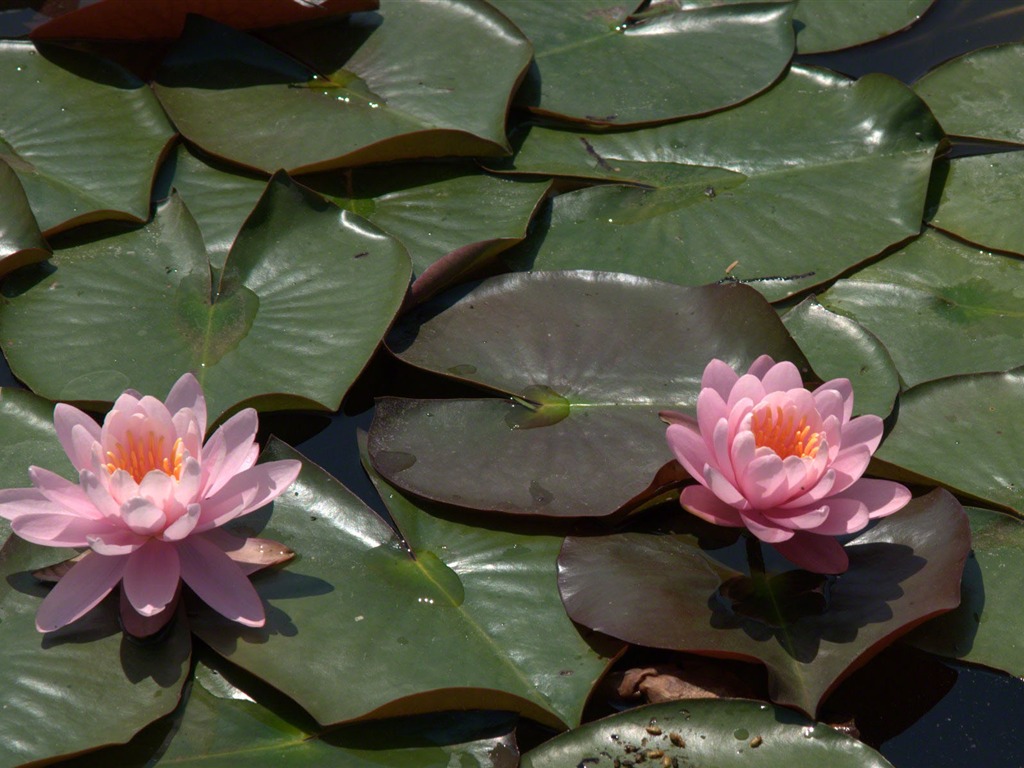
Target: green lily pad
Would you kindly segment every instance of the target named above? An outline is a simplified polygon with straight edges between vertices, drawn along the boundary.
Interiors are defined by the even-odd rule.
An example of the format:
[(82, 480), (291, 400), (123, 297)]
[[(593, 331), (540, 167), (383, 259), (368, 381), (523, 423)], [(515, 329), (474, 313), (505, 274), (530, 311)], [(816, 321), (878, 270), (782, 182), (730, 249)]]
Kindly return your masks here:
[(909, 386), (955, 374), (1006, 370), (1024, 363), (1024, 315), (1021, 311), (1021, 300), (1024, 296), (1024, 264), (1020, 260), (984, 252), (934, 231), (927, 231), (903, 249), (839, 282), (817, 298), (825, 308), (855, 320), (880, 340), (889, 351), (903, 381)]
[(163, 397), (184, 370), (193, 370), (203, 386), (212, 420), (242, 402), (261, 408), (338, 408), (343, 395), (376, 349), (404, 296), (409, 276), (408, 258), (400, 245), (361, 218), (340, 210), (279, 175), (273, 180), (237, 238), (214, 290), (199, 228), (177, 197), (160, 206), (151, 225), (117, 236), (56, 251), (50, 269), (28, 267), (6, 281), (0, 312), (0, 335), (11, 369), (37, 393), (54, 400), (109, 403), (128, 387)]
[(968, 507), (966, 511), (970, 520), (973, 552), (965, 567), (959, 607), (924, 624), (906, 638), (906, 642), (931, 653), (1000, 669), (1016, 677), (1024, 676), (1024, 644), (1019, 625), (1019, 587), (1024, 570), (1024, 521), (999, 512)]
[(529, 128), (509, 169), (518, 172), (573, 176), (621, 183), (581, 189), (553, 199), (549, 215), (538, 222), (534, 234), (507, 256), (516, 268), (539, 270), (582, 268), (624, 272), (690, 285), (730, 278), (748, 282), (774, 301), (826, 281), (920, 231), (932, 159), (942, 133), (922, 102), (901, 83), (882, 75), (869, 75), (856, 82), (819, 69), (795, 67), (770, 91), (734, 109), (701, 118), (638, 131), (593, 135), (536, 127)]
[(193, 16), (155, 76), (154, 91), (182, 134), (210, 153), (270, 173), (280, 168), (302, 172), (416, 157), (503, 155), (509, 153), (504, 127), (507, 106), (518, 78), (529, 63), (531, 47), (510, 22), (481, 1), (474, 4), (445, 0), (431, 3), (384, 2), (381, 14), (355, 14), (345, 24), (329, 27), (330, 34), (306, 38), (306, 49), (327, 45), (323, 54), (330, 66), (317, 71), (252, 36)]
[(19, 267), (46, 259), (49, 255), (49, 249), (41, 234), (21, 184), (17, 176), (7, 163), (0, 161), (0, 199), (4, 199), (4, 207), (0, 214), (0, 277)]
[(578, 623), (635, 644), (762, 661), (767, 666), (771, 699), (814, 716), (821, 702), (845, 675), (893, 640), (927, 618), (955, 608), (960, 601), (960, 578), (970, 547), (970, 528), (962, 507), (949, 493), (937, 488), (846, 544), (851, 569), (828, 583), (792, 595), (789, 590), (804, 577), (827, 578), (790, 570), (753, 589), (768, 608), (741, 601), (743, 584), (751, 581), (695, 545), (693, 536), (643, 533), (567, 537), (559, 561), (559, 584), (568, 614)]
[(170, 634), (158, 643), (143, 646), (123, 636), (118, 622), (116, 598), (110, 598), (79, 620), (61, 630), (43, 635), (35, 630), (35, 614), (48, 589), (32, 577), (30, 572), (75, 554), (72, 550), (39, 547), (12, 536), (0, 551), (0, 639), (4, 660), (0, 670), (0, 765), (6, 768), (127, 741), (147, 724), (174, 710), (189, 671), (191, 643), (187, 627), (182, 620), (175, 621)]
[(742, 101), (769, 87), (786, 67), (793, 51), (792, 7), (786, 4), (772, 3), (660, 9), (647, 14), (632, 15), (638, 2), (610, 4), (605, 0), (575, 0), (571, 3), (537, 3), (518, 0), (491, 0), (493, 4), (516, 24), (536, 46), (535, 65), (515, 100), (540, 114), (605, 125), (622, 125), (661, 121), (718, 110)]
[(1006, 508), (1024, 517), (1024, 472), (1020, 463), (1024, 452), (1024, 434), (1015, 426), (1024, 420), (1024, 371), (1018, 369), (1009, 372), (957, 376), (920, 384), (901, 395), (899, 417), (895, 426), (877, 453), (876, 458), (957, 492)]
[(505, 397), (438, 400), (379, 399), (370, 433), (369, 452), (375, 467), (391, 482), (420, 497), (471, 508), (557, 517), (602, 516), (630, 507), (661, 491), (666, 482), (657, 474), (671, 459), (659, 410), (694, 409), (703, 369), (715, 357), (744, 370), (761, 354), (792, 360), (806, 370), (806, 362), (769, 305), (754, 291), (738, 284), (689, 288), (608, 273), (552, 272), (503, 276), (487, 280), (453, 303), (446, 294), (405, 316), (387, 343), (405, 362), (485, 387)]
[(754, 765), (770, 768), (790, 768), (795, 765), (837, 768), (892, 768), (883, 757), (866, 745), (825, 725), (808, 720), (787, 709), (744, 700), (690, 700), (639, 707), (610, 716), (556, 737), (523, 755), (521, 768), (565, 768), (572, 766), (603, 768), (631, 764), (642, 754), (647, 764), (661, 766), (663, 757), (647, 758), (654, 751), (668, 757), (671, 765), (713, 765), (717, 768), (737, 768)]
[(1018, 217), (1024, 203), (1024, 151), (958, 158), (948, 162), (948, 172), (937, 209), (928, 222), (933, 226), (985, 248), (1013, 252), (1024, 256), (1024, 233), (1019, 225)]
[(147, 85), (117, 65), (83, 52), (52, 45), (42, 45), (0, 40), (0, 156), (18, 175), (40, 228), (46, 235), (81, 224), (102, 219), (146, 220), (149, 216), (150, 190), (158, 162), (172, 139), (174, 131)]
[(855, 395), (854, 414), (872, 413), (884, 418), (891, 412), (900, 388), (899, 376), (889, 352), (876, 337), (853, 319), (830, 311), (810, 297), (782, 316), (783, 322), (805, 354), (820, 379), (826, 381), (835, 378), (846, 378), (851, 381)]
[(408, 249), (417, 278), (412, 285), (411, 300), (420, 301), (460, 281), (500, 252), (521, 241), (526, 235), (529, 222), (550, 187), (550, 182), (502, 178), (480, 172), (475, 166), (464, 163), (400, 165), (304, 177), (302, 181), (340, 206), (363, 216), (402, 242)]
[(1024, 143), (1024, 92), (1019, 86), (1024, 73), (1024, 43), (1009, 43), (973, 51), (943, 64), (928, 73), (915, 83), (914, 89), (928, 105), (947, 133), (959, 136), (1008, 142), (1020, 144)]
[[(238, 628), (207, 612), (193, 621), (193, 630), (218, 653), (293, 698), (321, 723), (469, 708), (510, 709), (557, 728), (578, 724), (590, 689), (622, 645), (599, 636), (583, 637), (566, 616), (557, 592), (555, 567), (560, 535), (532, 535), (466, 525), (430, 515), (383, 484), (378, 486), (400, 535), (339, 483), (308, 462), (295, 485), (274, 503), (272, 517), (261, 535), (283, 543), (298, 553), (285, 570), (254, 577), (254, 584), (268, 606), (266, 627), (256, 629)], [(272, 441), (266, 458), (302, 458), (282, 443)], [(537, 643), (537, 627), (544, 627), (544, 642)], [(522, 610), (522, 595), (529, 595), (529, 610)]]
[(794, 22), (797, 28), (797, 51), (802, 54), (830, 51), (851, 47), (884, 37), (912, 25), (934, 4), (935, 0), (852, 0), (797, 0), (794, 12)]

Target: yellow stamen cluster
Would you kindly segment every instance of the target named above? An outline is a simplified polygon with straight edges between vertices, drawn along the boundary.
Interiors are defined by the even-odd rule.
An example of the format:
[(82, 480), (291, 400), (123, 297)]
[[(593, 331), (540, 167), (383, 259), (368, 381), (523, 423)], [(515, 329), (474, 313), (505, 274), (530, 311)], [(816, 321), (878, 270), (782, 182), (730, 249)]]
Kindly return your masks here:
[(127, 433), (127, 448), (120, 442), (116, 443), (114, 451), (108, 451), (106, 455), (109, 461), (105, 466), (111, 474), (120, 469), (127, 471), (137, 482), (141, 482), (148, 472), (157, 470), (180, 480), (184, 455), (184, 448), (181, 438), (176, 439), (169, 453), (164, 452), (164, 438), (155, 436), (152, 430), (140, 438), (131, 432)]
[(798, 423), (794, 424), (794, 408), (784, 409), (777, 405), (774, 410), (770, 407), (765, 407), (754, 412), (751, 424), (751, 429), (755, 438), (755, 444), (759, 447), (768, 447), (782, 458), (797, 456), (801, 458), (814, 458), (820, 448), (823, 435), (819, 432), (811, 432), (811, 427), (807, 425), (807, 416), (801, 417)]

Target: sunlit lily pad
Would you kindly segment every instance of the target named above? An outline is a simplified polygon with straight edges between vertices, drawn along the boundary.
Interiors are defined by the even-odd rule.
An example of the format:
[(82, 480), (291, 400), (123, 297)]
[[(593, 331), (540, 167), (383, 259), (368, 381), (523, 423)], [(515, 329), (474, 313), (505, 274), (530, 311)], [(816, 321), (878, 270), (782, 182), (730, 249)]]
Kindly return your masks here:
[[(249, 35), (193, 16), (157, 73), (153, 89), (183, 135), (210, 153), (262, 171), (310, 171), (415, 157), (503, 155), (509, 152), (503, 125), (511, 92), (530, 59), (531, 47), (508, 20), (486, 5), (445, 0), (433, 3), (385, 2), (381, 14), (356, 14), (346, 24), (330, 27), (331, 34), (307, 38), (307, 46), (326, 46), (324, 58), (305, 52), (329, 65), (318, 71)], [(455, 57), (445, 52), (467, 38), (475, 41)]]
[(1020, 584), (1024, 575), (1024, 521), (999, 512), (974, 508), (966, 508), (971, 525), (973, 553), (966, 565), (961, 590), (961, 605), (953, 611), (928, 622), (907, 637), (907, 642), (932, 653), (1001, 669), (1017, 677), (1024, 675), (1024, 643), (1019, 626)]
[(344, 212), (278, 175), (269, 186), (235, 242), (211, 302), (211, 275), (199, 229), (183, 204), (173, 197), (159, 208), (151, 225), (122, 235), (58, 250), (50, 267), (24, 268), (6, 282), (0, 312), (0, 338), (13, 372), (37, 393), (55, 400), (111, 402), (126, 386), (163, 397), (184, 370), (193, 370), (204, 387), (212, 420), (242, 401), (263, 408), (337, 408), (342, 397), (371, 356), (404, 297), (409, 275), (408, 257), (399, 244), (361, 218)]
[(899, 82), (881, 75), (868, 75), (855, 83), (823, 70), (794, 67), (786, 78), (768, 92), (736, 108), (702, 118), (631, 132), (594, 135), (535, 127), (529, 128), (508, 170), (624, 182), (578, 190), (554, 198), (549, 216), (539, 221), (533, 235), (509, 254), (515, 267), (542, 270), (580, 268), (627, 272), (689, 285), (714, 282), (727, 277), (747, 281), (773, 301), (828, 280), (889, 246), (919, 233), (933, 155), (942, 134), (924, 104)]
[[(583, 637), (565, 615), (556, 588), (555, 563), (561, 536), (533, 535), (472, 526), (434, 517), (383, 485), (379, 487), (401, 537), (343, 486), (314, 465), (307, 463), (294, 487), (276, 501), (264, 535), (295, 549), (299, 557), (280, 572), (256, 576), (253, 583), (268, 606), (266, 627), (241, 630), (209, 612), (193, 621), (193, 630), (217, 652), (292, 697), (323, 724), (372, 716), (376, 718), (448, 709), (482, 708), (511, 710), (556, 727), (578, 724), (590, 689), (621, 645), (600, 636)], [(275, 440), (267, 450), (268, 458), (300, 458), (292, 449)], [(544, 627), (544, 642), (537, 643), (537, 627)], [(523, 595), (529, 595), (529, 610), (522, 610)]]
[(941, 65), (924, 76), (914, 86), (915, 90), (927, 103), (947, 133), (960, 136), (1024, 144), (1024, 91), (1020, 87), (1024, 72), (1024, 43), (1009, 43), (976, 50)]
[(0, 277), (21, 266), (43, 260), (49, 256), (49, 249), (39, 230), (38, 226), (18, 177), (5, 162), (0, 161), (0, 197), (3, 201), (3, 207), (0, 211)]
[(1013, 252), (1024, 255), (1024, 229), (1020, 226), (1019, 215), (1024, 205), (1024, 152), (1014, 152), (960, 158), (950, 161), (938, 207), (929, 222), (933, 226), (986, 248)]
[(143, 727), (174, 709), (189, 671), (191, 643), (187, 628), (181, 620), (174, 624), (170, 635), (158, 644), (141, 645), (124, 637), (118, 624), (116, 599), (110, 598), (82, 619), (57, 632), (42, 635), (35, 629), (35, 614), (48, 588), (33, 578), (30, 572), (68, 556), (74, 551), (39, 547), (12, 536), (0, 551), (0, 645), (3, 649), (0, 683), (0, 766), (14, 766), (126, 741)]
[(769, 581), (764, 610), (752, 612), (724, 594), (737, 594), (742, 574), (715, 560), (715, 553), (697, 548), (693, 536), (643, 533), (567, 537), (559, 560), (559, 584), (568, 614), (577, 622), (634, 644), (761, 661), (767, 666), (771, 699), (813, 715), (823, 699), (852, 669), (924, 619), (956, 607), (960, 598), (960, 578), (970, 547), (970, 528), (962, 507), (950, 494), (939, 489), (919, 499), (846, 544), (851, 569), (820, 589), (788, 597), (789, 579)]
[(881, 755), (850, 736), (809, 720), (787, 709), (744, 700), (693, 700), (640, 707), (610, 716), (556, 737), (522, 756), (521, 768), (567, 768), (571, 766), (611, 768), (634, 763), (641, 754), (645, 763), (659, 768), (663, 765), (713, 765), (717, 768), (743, 768), (754, 765), (770, 768), (791, 768), (795, 766), (828, 766), (832, 768), (892, 768)]
[(1024, 262), (1018, 259), (987, 253), (934, 231), (928, 231), (899, 251), (837, 283), (817, 298), (826, 309), (852, 318), (880, 339), (889, 351), (904, 382), (910, 387), (924, 381), (956, 374), (1006, 370), (1024, 363), (1024, 313), (1020, 310), (1024, 292)]
[(896, 32), (913, 24), (934, 4), (935, 0), (843, 0), (797, 0), (794, 12), (794, 22), (798, 31), (797, 38), (797, 51), (803, 54), (836, 50), (872, 41)]
[(1020, 460), (1024, 453), (1024, 432), (1017, 426), (1024, 422), (1024, 371), (1017, 369), (1009, 372), (958, 376), (925, 383), (911, 389), (900, 397), (899, 419), (875, 456), (887, 463), (955, 491), (1004, 507), (1024, 517), (1024, 469)]
[(663, 8), (633, 16), (638, 2), (610, 4), (605, 0), (577, 0), (567, 3), (538, 3), (519, 0), (493, 0), (492, 4), (514, 21), (536, 47), (535, 64), (516, 100), (538, 113), (592, 123), (618, 125), (660, 121), (718, 110), (744, 100), (768, 87), (784, 69), (793, 53), (792, 7), (781, 3), (708, 5), (683, 9)]
[(806, 300), (781, 317), (786, 327), (800, 346), (820, 379), (846, 378), (851, 381), (855, 395), (854, 414), (873, 413), (884, 418), (890, 413), (900, 388), (899, 376), (889, 353), (878, 339), (853, 319), (830, 311), (812, 298)]
[(0, 41), (0, 156), (18, 175), (40, 228), (45, 234), (99, 219), (147, 220), (149, 213), (150, 190), (157, 163), (173, 136), (173, 129), (147, 85), (117, 65), (80, 51), (51, 45), (36, 46), (23, 41)]

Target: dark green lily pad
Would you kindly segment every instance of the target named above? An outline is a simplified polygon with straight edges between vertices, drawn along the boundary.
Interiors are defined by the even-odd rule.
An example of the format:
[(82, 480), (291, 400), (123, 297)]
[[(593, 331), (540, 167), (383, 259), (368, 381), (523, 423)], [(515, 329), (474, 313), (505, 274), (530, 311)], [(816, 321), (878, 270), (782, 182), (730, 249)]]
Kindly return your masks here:
[(1019, 225), (1018, 216), (1024, 205), (1024, 152), (1015, 152), (958, 158), (948, 163), (948, 170), (938, 207), (928, 222), (933, 226), (985, 248), (1013, 252), (1024, 256), (1024, 233)]
[(192, 370), (203, 385), (212, 419), (243, 402), (262, 408), (335, 408), (377, 347), (404, 296), (409, 276), (409, 260), (400, 245), (359, 217), (340, 210), (280, 176), (275, 177), (234, 243), (211, 304), (211, 275), (200, 232), (184, 205), (175, 197), (160, 206), (151, 225), (125, 234), (57, 251), (49, 268), (26, 268), (6, 282), (0, 312), (0, 337), (13, 372), (37, 393), (57, 401), (110, 402), (127, 387), (162, 397), (184, 371)]
[(621, 182), (569, 192), (552, 200), (551, 210), (522, 245), (509, 252), (508, 260), (517, 268), (539, 270), (582, 268), (625, 272), (694, 286), (729, 278), (748, 282), (774, 301), (826, 281), (920, 231), (932, 159), (942, 133), (922, 102), (907, 87), (883, 75), (868, 75), (855, 83), (819, 69), (793, 67), (787, 77), (766, 93), (734, 109), (701, 118), (638, 131), (596, 135), (529, 127), (508, 170)]
[(250, 35), (193, 16), (156, 75), (154, 90), (182, 134), (210, 153), (270, 173), (280, 168), (303, 172), (416, 157), (503, 155), (509, 151), (503, 125), (511, 92), (530, 59), (531, 47), (510, 22), (483, 2), (467, 3), (446, 0), (429, 3), (384, 2), (381, 14), (354, 14), (347, 23), (329, 28), (332, 34), (306, 38), (306, 48), (327, 45), (319, 72)]
[(866, 745), (825, 725), (808, 720), (788, 709), (745, 700), (691, 700), (640, 707), (616, 714), (556, 737), (522, 756), (521, 768), (567, 768), (571, 766), (610, 768), (633, 763), (642, 754), (647, 764), (661, 766), (662, 757), (648, 758), (650, 752), (659, 752), (668, 757), (671, 765), (713, 765), (717, 768), (737, 768), (754, 765), (770, 768), (790, 768), (794, 766), (828, 766), (832, 768), (891, 768), (890, 763)]
[(901, 250), (837, 283), (818, 298), (825, 308), (853, 319), (881, 340), (890, 353), (903, 381), (909, 386), (955, 374), (1008, 370), (1024, 363), (1024, 315), (1021, 311), (1021, 301), (1024, 296), (1024, 261), (989, 253), (930, 230)]
[[(583, 637), (566, 616), (557, 592), (555, 567), (560, 535), (530, 535), (462, 524), (429, 515), (384, 485), (379, 487), (401, 536), (333, 478), (308, 462), (295, 485), (274, 503), (272, 517), (261, 535), (283, 543), (299, 554), (283, 571), (255, 576), (254, 584), (268, 606), (266, 627), (241, 630), (207, 611), (193, 622), (193, 630), (218, 653), (289, 695), (322, 723), (468, 708), (511, 709), (558, 728), (578, 724), (589, 690), (622, 645), (599, 636)], [(302, 458), (281, 442), (273, 441), (266, 458)], [(537, 643), (537, 627), (543, 627), (544, 642)], [(523, 595), (529, 595), (529, 610), (522, 610)]]
[(937, 488), (846, 544), (851, 569), (819, 589), (789, 595), (792, 579), (772, 580), (766, 590), (767, 615), (759, 615), (758, 604), (736, 604), (723, 593), (738, 595), (737, 586), (750, 579), (712, 558), (714, 554), (697, 547), (692, 536), (642, 533), (567, 537), (559, 561), (559, 584), (568, 614), (578, 623), (630, 642), (643, 645), (761, 661), (767, 666), (771, 699), (814, 716), (821, 702), (846, 674), (923, 620), (956, 607), (960, 599), (960, 578), (970, 547), (970, 528), (962, 507), (949, 493)]
[(49, 249), (39, 230), (38, 226), (18, 177), (6, 162), (0, 161), (0, 197), (5, 203), (0, 215), (0, 277), (19, 267), (46, 259), (49, 255)]
[(41, 635), (35, 628), (35, 614), (48, 588), (32, 577), (31, 572), (75, 554), (72, 550), (39, 547), (12, 536), (0, 551), (0, 644), (3, 648), (3, 663), (0, 668), (0, 764), (6, 768), (127, 741), (140, 729), (174, 709), (189, 671), (191, 641), (185, 622), (176, 619), (169, 636), (157, 643), (143, 646), (123, 636), (118, 621), (116, 596), (107, 599), (87, 615), (57, 632)]
[(0, 156), (18, 175), (41, 231), (48, 234), (87, 222), (105, 219), (146, 220), (149, 215), (150, 189), (158, 162), (175, 133), (147, 85), (117, 65), (83, 52), (52, 45), (35, 46), (24, 41), (0, 41)]
[(928, 105), (947, 133), (959, 136), (1024, 144), (1024, 92), (1019, 86), (1024, 74), (1024, 43), (1009, 43), (973, 51), (943, 64), (928, 73), (915, 83), (914, 89)]
[(899, 0), (895, 1), (861, 0), (797, 0), (794, 12), (794, 22), (797, 28), (797, 49), (800, 54), (817, 53), (851, 47), (881, 38), (912, 25), (934, 4), (935, 0)]
[(877, 459), (960, 493), (1006, 508), (1024, 517), (1024, 476), (1020, 458), (1024, 455), (1024, 433), (1015, 427), (1024, 420), (1024, 371), (1017, 369), (1009, 372), (958, 376), (925, 383), (911, 389), (901, 396), (899, 419), (876, 455)]
[(1019, 626), (1020, 583), (1024, 574), (1024, 521), (999, 512), (974, 508), (966, 508), (971, 526), (973, 552), (965, 567), (961, 590), (961, 603), (957, 609), (925, 623), (906, 638), (909, 643), (932, 653), (1000, 669), (1016, 677), (1024, 676), (1024, 645)]
[(576, 0), (570, 3), (533, 3), (520, 0), (495, 0), (491, 2), (523, 31), (536, 48), (535, 65), (515, 100), (540, 114), (604, 125), (621, 125), (654, 122), (714, 111), (743, 101), (771, 85), (788, 64), (793, 51), (792, 7), (783, 3), (766, 3), (659, 9), (633, 16), (638, 2), (610, 4), (605, 0)]
[(900, 388), (899, 376), (889, 352), (876, 337), (853, 319), (830, 311), (810, 297), (782, 316), (783, 322), (810, 361), (812, 367), (823, 382), (837, 377), (851, 380), (855, 395), (854, 414), (872, 413), (884, 418), (890, 413)]
[(375, 467), (391, 482), (418, 496), (464, 507), (557, 517), (603, 516), (637, 504), (680, 478), (656, 476), (672, 458), (665, 442), (665, 425), (657, 415), (663, 409), (694, 409), (705, 365), (716, 357), (744, 370), (761, 354), (792, 360), (806, 370), (806, 362), (769, 305), (754, 291), (740, 284), (687, 288), (621, 275), (580, 272), (549, 272), (502, 276), (485, 281), (456, 301), (445, 294), (405, 317), (387, 343), (406, 362), (483, 386), (504, 397), (440, 400), (379, 399), (370, 433), (369, 452)]

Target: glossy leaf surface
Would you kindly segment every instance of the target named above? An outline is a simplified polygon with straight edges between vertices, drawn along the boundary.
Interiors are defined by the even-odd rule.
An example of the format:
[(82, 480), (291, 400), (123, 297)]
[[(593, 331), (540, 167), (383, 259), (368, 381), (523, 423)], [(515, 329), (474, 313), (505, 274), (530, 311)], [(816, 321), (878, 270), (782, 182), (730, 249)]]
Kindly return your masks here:
[(690, 285), (714, 282), (727, 277), (747, 281), (773, 301), (825, 281), (919, 231), (933, 155), (941, 133), (925, 106), (904, 85), (884, 76), (868, 75), (855, 83), (823, 70), (794, 67), (785, 79), (764, 94), (736, 108), (710, 116), (633, 132), (593, 135), (533, 127), (524, 138), (509, 170), (633, 183), (644, 186), (602, 185), (560, 195), (528, 241), (511, 252), (514, 266), (539, 270), (582, 268), (625, 272)]
[(39, 230), (38, 226), (18, 177), (6, 162), (0, 162), (0, 197), (4, 202), (3, 208), (0, 212), (0, 277), (22, 266), (43, 260), (49, 256), (49, 249)]
[(445, 295), (406, 316), (387, 342), (408, 363), (484, 386), (506, 396), (475, 399), (427, 400), (379, 399), (369, 439), (369, 453), (377, 470), (401, 488), (422, 497), (471, 508), (559, 517), (608, 515), (660, 486), (654, 475), (672, 458), (665, 441), (661, 410), (694, 408), (704, 366), (716, 356), (743, 370), (762, 353), (807, 365), (770, 307), (752, 289), (737, 285), (686, 288), (622, 275), (575, 272), (507, 275), (486, 281), (454, 302)]
[[(564, 614), (554, 576), (560, 536), (514, 533), (462, 524), (431, 516), (385, 486), (379, 487), (402, 537), (333, 478), (308, 462), (294, 487), (274, 503), (273, 514), (263, 534), (294, 549), (299, 555), (284, 571), (256, 576), (253, 582), (268, 606), (266, 627), (240, 630), (208, 612), (193, 622), (194, 631), (217, 652), (295, 699), (321, 723), (467, 708), (510, 709), (556, 727), (578, 723), (590, 689), (620, 645), (601, 637), (585, 639)], [(268, 451), (268, 458), (294, 458), (298, 455), (278, 441)], [(544, 626), (544, 643), (537, 643), (537, 627)], [(529, 594), (530, 611), (517, 609)]]
[(924, 619), (956, 607), (960, 598), (960, 576), (970, 548), (969, 524), (962, 508), (950, 494), (936, 489), (846, 544), (851, 568), (826, 587), (827, 597), (786, 593), (787, 580), (770, 580), (764, 607), (751, 614), (720, 592), (743, 577), (682, 535), (633, 533), (567, 538), (559, 559), (559, 584), (568, 614), (577, 622), (632, 643), (720, 656), (758, 660), (767, 665), (771, 700), (814, 714), (824, 698), (851, 669)]
[(842, 49), (884, 37), (913, 24), (936, 0), (894, 0), (879, 2), (875, 0), (797, 0), (794, 12), (794, 22), (797, 27), (797, 51), (804, 54)]

